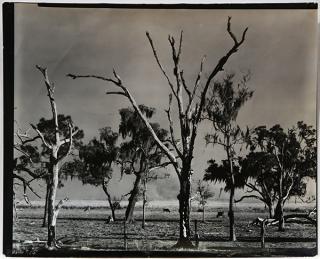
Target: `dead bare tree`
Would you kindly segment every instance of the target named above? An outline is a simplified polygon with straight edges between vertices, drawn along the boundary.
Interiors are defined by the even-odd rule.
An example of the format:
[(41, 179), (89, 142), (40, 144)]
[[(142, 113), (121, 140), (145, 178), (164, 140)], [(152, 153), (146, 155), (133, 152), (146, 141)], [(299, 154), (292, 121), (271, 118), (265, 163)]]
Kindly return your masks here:
[[(232, 39), (234, 44), (220, 60), (211, 71), (202, 88), (200, 87), (202, 78), (203, 66), (205, 60), (205, 56), (202, 58), (199, 72), (191, 90), (185, 80), (184, 73), (181, 67), (180, 60), (182, 51), (183, 33), (181, 30), (180, 38), (177, 46), (174, 37), (169, 35), (168, 39), (172, 50), (172, 58), (174, 65), (173, 74), (175, 82), (172, 81), (159, 60), (152, 38), (147, 31), (146, 34), (156, 61), (171, 90), (169, 97), (169, 107), (167, 111), (170, 133), (170, 141), (175, 151), (171, 151), (158, 137), (154, 131), (148, 120), (141, 111), (133, 96), (125, 84), (115, 70), (113, 70), (114, 78), (110, 78), (96, 75), (82, 75), (68, 74), (72, 79), (83, 78), (93, 78), (109, 82), (121, 90), (107, 92), (108, 95), (121, 95), (126, 97), (140, 117), (161, 150), (165, 154), (178, 176), (180, 184), (180, 192), (178, 196), (179, 203), (180, 225), (180, 235), (176, 247), (193, 247), (191, 240), (190, 223), (190, 217), (189, 219), (190, 209), (189, 204), (192, 168), (191, 167), (195, 142), (200, 121), (206, 99), (206, 95), (213, 78), (221, 71), (228, 60), (231, 56), (238, 51), (239, 47), (244, 43), (248, 27), (242, 33), (240, 41), (231, 30), (231, 17), (228, 17), (227, 24), (227, 32)], [(171, 112), (171, 107), (173, 96), (174, 96), (178, 109), (181, 145), (178, 145), (178, 141), (174, 133), (174, 127)], [(188, 96), (184, 103), (184, 92)]]
[(53, 139), (47, 138), (44, 135), (35, 125), (31, 124), (31, 127), (36, 131), (37, 135), (42, 141), (42, 142), (50, 151), (50, 156), (48, 170), (49, 175), (50, 179), (49, 191), (48, 208), (48, 237), (47, 244), (49, 249), (53, 248), (58, 247), (56, 240), (56, 222), (60, 208), (62, 207), (64, 202), (68, 200), (68, 198), (58, 201), (60, 202), (55, 206), (56, 195), (59, 179), (59, 166), (62, 160), (71, 152), (73, 141), (72, 142), (73, 136), (79, 131), (75, 130), (73, 126), (70, 121), (69, 126), (69, 137), (65, 138), (61, 138), (59, 130), (58, 115), (54, 94), (55, 87), (49, 80), (46, 68), (41, 67), (37, 65), (36, 67), (41, 73), (44, 79), (49, 99), (53, 119), (52, 122), (53, 122), (54, 134)]

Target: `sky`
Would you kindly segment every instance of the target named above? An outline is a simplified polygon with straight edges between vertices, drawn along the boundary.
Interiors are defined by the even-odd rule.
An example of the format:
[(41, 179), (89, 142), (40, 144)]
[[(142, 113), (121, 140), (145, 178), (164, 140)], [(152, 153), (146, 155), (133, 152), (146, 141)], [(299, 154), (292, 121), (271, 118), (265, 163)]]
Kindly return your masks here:
[[(239, 38), (245, 26), (249, 28), (245, 42), (236, 54), (231, 57), (225, 66), (225, 72), (235, 72), (238, 76), (250, 70), (251, 78), (247, 85), (254, 90), (253, 98), (245, 104), (239, 114), (238, 121), (239, 125), (252, 127), (262, 125), (272, 126), (279, 123), (284, 128), (292, 127), (299, 119), (316, 126), (317, 38), (317, 10), (244, 10), (223, 9), (217, 10), (194, 10), (182, 9), (178, 10), (55, 8), (42, 7), (32, 4), (15, 4), (15, 75), (14, 90), (15, 116), (20, 128), (27, 129), (30, 123), (37, 123), (41, 117), (50, 118), (51, 113), (45, 87), (40, 72), (35, 68), (36, 64), (47, 67), (50, 79), (55, 85), (55, 97), (59, 113), (71, 115), (75, 124), (85, 131), (84, 143), (98, 135), (98, 129), (109, 125), (117, 132), (120, 119), (119, 109), (131, 106), (123, 96), (105, 96), (106, 90), (116, 90), (112, 85), (105, 82), (92, 79), (73, 80), (65, 76), (69, 73), (112, 76), (112, 68), (116, 70), (138, 103), (157, 108), (157, 112), (152, 121), (158, 121), (161, 126), (168, 129), (168, 124), (164, 110), (167, 109), (170, 89), (156, 63), (145, 34), (147, 30), (151, 35), (161, 61), (168, 73), (173, 69), (168, 34), (178, 37), (183, 29), (183, 44), (181, 61), (187, 84), (194, 84), (202, 56), (207, 55), (203, 74), (208, 75), (217, 62), (229, 49), (233, 43), (226, 30), (227, 17), (232, 15), (232, 30)], [(193, 160), (194, 179), (202, 178), (209, 159), (213, 157), (218, 161), (226, 157), (221, 149), (205, 145), (204, 136), (213, 129), (209, 122), (203, 122), (200, 127)], [(58, 192), (58, 199), (67, 196), (71, 199), (106, 199), (102, 189), (83, 185), (77, 180), (69, 181)], [(171, 175), (168, 180), (162, 180), (151, 185), (149, 196), (153, 199), (175, 199), (179, 189), (176, 174), (169, 168)], [(134, 179), (130, 176), (120, 181), (119, 169), (115, 168), (111, 191), (117, 196), (128, 192)], [(212, 188), (218, 196), (221, 185), (212, 183)], [(227, 194), (223, 193), (221, 198), (226, 198)], [(312, 184), (311, 193), (316, 188)]]

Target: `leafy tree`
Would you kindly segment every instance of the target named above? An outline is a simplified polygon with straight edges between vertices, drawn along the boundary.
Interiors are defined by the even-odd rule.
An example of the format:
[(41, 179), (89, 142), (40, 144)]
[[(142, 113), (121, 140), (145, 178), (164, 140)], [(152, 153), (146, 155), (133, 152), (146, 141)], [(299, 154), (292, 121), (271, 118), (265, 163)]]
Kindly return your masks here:
[(240, 199), (234, 202), (240, 202), (244, 199), (252, 198), (260, 201), (264, 203), (268, 208), (270, 218), (274, 218), (274, 207), (277, 200), (277, 190), (275, 182), (277, 181), (276, 175), (273, 169), (274, 165), (274, 161), (264, 152), (250, 152), (246, 157), (240, 160), (241, 170), (240, 176), (243, 177), (243, 183), (247, 190), (247, 194), (243, 195)]
[[(206, 81), (202, 85), (202, 81), (203, 64), (205, 60), (205, 55), (202, 59), (199, 72), (197, 76), (194, 84), (186, 82), (184, 72), (181, 66), (180, 59), (182, 51), (183, 34), (182, 31), (177, 45), (175, 38), (169, 35), (168, 39), (170, 44), (173, 63), (174, 68), (173, 73), (174, 81), (172, 81), (159, 60), (157, 52), (150, 34), (145, 32), (151, 47), (153, 55), (159, 68), (171, 90), (169, 97), (169, 106), (167, 113), (170, 131), (170, 142), (175, 150), (170, 150), (158, 137), (144, 113), (140, 109), (138, 105), (126, 84), (122, 80), (115, 70), (113, 70), (114, 78), (110, 78), (96, 75), (80, 75), (68, 74), (72, 79), (83, 78), (93, 78), (105, 81), (111, 83), (120, 90), (116, 91), (107, 92), (108, 95), (118, 95), (125, 96), (130, 102), (134, 109), (140, 117), (161, 151), (165, 154), (168, 160), (172, 165), (179, 179), (180, 185), (180, 191), (178, 196), (179, 204), (179, 214), (180, 218), (179, 223), (179, 239), (175, 247), (194, 247), (191, 241), (190, 220), (190, 200), (192, 165), (192, 161), (194, 157), (194, 147), (199, 125), (201, 121), (202, 115), (207, 93), (212, 81), (220, 71), (222, 71), (229, 58), (238, 51), (245, 40), (247, 29), (243, 30), (240, 41), (231, 30), (231, 17), (228, 17), (227, 24), (227, 32), (233, 41), (233, 45), (219, 60), (216, 65), (212, 68)], [(178, 107), (178, 118), (177, 123), (180, 130), (178, 140), (174, 132), (174, 125), (171, 114), (171, 105), (173, 97)], [(182, 145), (177, 145), (179, 141)]]
[(113, 221), (116, 219), (115, 212), (116, 209), (112, 200), (110, 193), (108, 189), (110, 182), (112, 178), (112, 164), (115, 163), (118, 157), (119, 149), (116, 144), (118, 138), (118, 134), (112, 131), (110, 127), (106, 127), (99, 130), (100, 136), (99, 140), (95, 138), (90, 141), (87, 145), (84, 145), (80, 148), (79, 155), (80, 160), (76, 160), (71, 163), (68, 167), (76, 171), (76, 176), (81, 180), (83, 184), (88, 184), (96, 186), (101, 186), (107, 197), (112, 214)]
[[(129, 108), (125, 108), (120, 110), (121, 121), (119, 127), (119, 132), (126, 141), (121, 144), (120, 151), (120, 158), (122, 166), (121, 172), (127, 174), (133, 174), (135, 177), (133, 188), (130, 192), (129, 203), (126, 210), (125, 217), (127, 222), (132, 222), (135, 205), (141, 195), (143, 195), (143, 213), (145, 208), (147, 182), (153, 178), (157, 177), (152, 171), (168, 164), (169, 163), (161, 163), (164, 155), (137, 112)], [(151, 123), (151, 127), (161, 141), (163, 141), (167, 138), (168, 132), (160, 127), (159, 123)], [(144, 115), (149, 119), (154, 115), (155, 109), (143, 105), (139, 105), (139, 108)]]
[(262, 152), (263, 154), (271, 165), (271, 171), (274, 176), (272, 179), (274, 179), (274, 191), (276, 191), (277, 206), (275, 212), (275, 218), (279, 220), (279, 230), (284, 230), (284, 206), (289, 197), (297, 195), (302, 197), (306, 192), (306, 182), (303, 180), (307, 177), (316, 178), (316, 130), (311, 126), (299, 121), (296, 126), (291, 128), (286, 131), (279, 125), (276, 125), (268, 129), (264, 126), (257, 127), (252, 135), (248, 140), (251, 152)]
[[(214, 146), (218, 145), (223, 147), (226, 153), (227, 158), (224, 163), (224, 169), (226, 169), (226, 176), (220, 179), (227, 179), (226, 182), (229, 186), (228, 189), (230, 193), (229, 204), (230, 238), (230, 240), (235, 241), (236, 237), (234, 223), (234, 213), (233, 209), (234, 203), (234, 197), (236, 185), (235, 178), (236, 172), (234, 166), (236, 159), (236, 147), (243, 142), (243, 136), (249, 134), (249, 130), (244, 134), (236, 122), (238, 114), (242, 106), (252, 97), (253, 93), (254, 92), (247, 87), (247, 82), (249, 79), (249, 75), (245, 75), (237, 86), (234, 82), (234, 74), (227, 74), (221, 82), (217, 81), (211, 89), (206, 99), (206, 103), (204, 117), (207, 120), (211, 122), (214, 128), (214, 133), (207, 134), (205, 138), (207, 143)], [(220, 176), (214, 174), (212, 176)]]

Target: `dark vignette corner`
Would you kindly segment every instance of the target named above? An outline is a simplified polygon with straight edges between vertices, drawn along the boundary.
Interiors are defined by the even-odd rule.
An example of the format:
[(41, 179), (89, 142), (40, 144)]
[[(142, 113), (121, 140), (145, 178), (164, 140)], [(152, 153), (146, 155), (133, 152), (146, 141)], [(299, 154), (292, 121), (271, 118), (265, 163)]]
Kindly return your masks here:
[(12, 192), (13, 183), (11, 174), (13, 167), (12, 162), (13, 164), (13, 140), (12, 135), (13, 131), (14, 91), (14, 73), (13, 75), (14, 67), (14, 3), (3, 3), (2, 7), (3, 15), (3, 83), (4, 81), (3, 90), (3, 109), (4, 113), (3, 118), (4, 131), (3, 140), (3, 159), (4, 163), (3, 168), (3, 209), (4, 213), (3, 218), (3, 253), (7, 256), (12, 255), (12, 203), (13, 199)]

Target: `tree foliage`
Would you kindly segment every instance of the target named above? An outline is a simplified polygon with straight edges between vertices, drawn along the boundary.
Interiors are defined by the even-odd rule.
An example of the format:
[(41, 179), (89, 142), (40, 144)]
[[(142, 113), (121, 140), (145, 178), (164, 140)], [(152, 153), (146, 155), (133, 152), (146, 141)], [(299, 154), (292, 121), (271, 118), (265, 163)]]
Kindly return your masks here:
[[(110, 127), (106, 127), (99, 130), (100, 136), (99, 140), (95, 138), (90, 140), (88, 144), (81, 147), (79, 151), (79, 157), (82, 164), (83, 168), (79, 170), (78, 175), (83, 184), (89, 184), (93, 185), (98, 186), (102, 184), (105, 177), (110, 178), (112, 177), (112, 163), (115, 162), (118, 157), (118, 153), (119, 149), (116, 144), (118, 138), (118, 134), (112, 131)], [(79, 161), (77, 166), (79, 168)]]
[(225, 183), (225, 186), (224, 191), (229, 192), (233, 185), (236, 188), (243, 188), (244, 186), (245, 180), (241, 174), (240, 169), (240, 167), (234, 163), (233, 165), (234, 173), (234, 183), (232, 183), (230, 175), (228, 161), (226, 160), (222, 160), (221, 164), (219, 164), (214, 160), (212, 159), (208, 161), (208, 167), (206, 168), (203, 180), (206, 181), (210, 181), (215, 183), (217, 182), (221, 183), (221, 182)]

